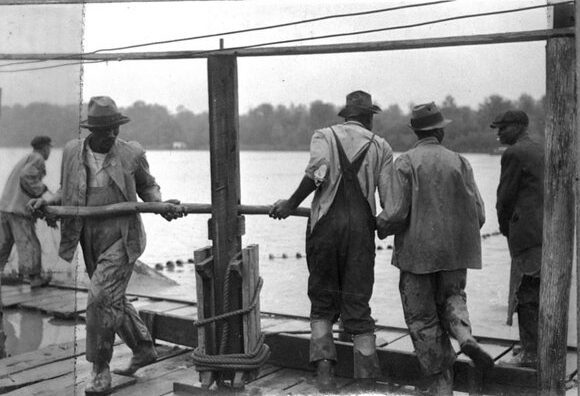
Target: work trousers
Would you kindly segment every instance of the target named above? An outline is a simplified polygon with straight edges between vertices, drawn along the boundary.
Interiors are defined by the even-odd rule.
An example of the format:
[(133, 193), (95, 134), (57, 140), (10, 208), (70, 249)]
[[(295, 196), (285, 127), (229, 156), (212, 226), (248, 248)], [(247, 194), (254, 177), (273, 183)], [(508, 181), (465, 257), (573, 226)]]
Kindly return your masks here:
[(375, 242), (374, 238), (375, 220), (367, 200), (360, 187), (357, 174), (368, 148), (361, 153), (351, 164), (346, 157), (338, 138), (336, 138), (342, 170), (342, 177), (334, 200), (329, 210), (315, 225), (311, 233), (307, 232), (306, 245), (307, 262), (309, 271), (308, 293), (311, 303), (311, 320), (325, 320), (334, 323), (340, 315), (345, 332), (354, 335), (374, 332), (374, 322), (369, 304), (373, 289), (374, 277)]
[(0, 212), (0, 271), (1, 273), (9, 258), (13, 246), (17, 245), (19, 273), (22, 275), (39, 275), (41, 271), (41, 246), (35, 231), (35, 220), (31, 217), (5, 212)]
[(526, 275), (524, 275), (517, 292), (517, 304), (518, 322), (520, 341), (523, 350), (528, 354), (537, 355), (539, 304), (540, 278)]
[(399, 287), (401, 296), (404, 315), (421, 368), (426, 375), (432, 375), (440, 373), (452, 366), (456, 358), (455, 352), (451, 344), (449, 336), (456, 338), (462, 344), (469, 339), (473, 339), (466, 303), (465, 287), (466, 283), (466, 270), (443, 271), (427, 274), (417, 274), (401, 271)]
[[(81, 243), (86, 267), (90, 280), (90, 286), (88, 295), (86, 327), (87, 328), (86, 357), (88, 361), (99, 364), (109, 363), (112, 357), (114, 340), (116, 332), (132, 350), (137, 350), (140, 344), (151, 343), (152, 339), (146, 326), (135, 309), (125, 296), (126, 291), (135, 263), (129, 261), (121, 231), (122, 223), (128, 219), (121, 217), (100, 219), (86, 219), (81, 236)], [(103, 188), (89, 188), (88, 202), (90, 206), (102, 205), (120, 201), (114, 199), (116, 194), (120, 194), (110, 186)]]

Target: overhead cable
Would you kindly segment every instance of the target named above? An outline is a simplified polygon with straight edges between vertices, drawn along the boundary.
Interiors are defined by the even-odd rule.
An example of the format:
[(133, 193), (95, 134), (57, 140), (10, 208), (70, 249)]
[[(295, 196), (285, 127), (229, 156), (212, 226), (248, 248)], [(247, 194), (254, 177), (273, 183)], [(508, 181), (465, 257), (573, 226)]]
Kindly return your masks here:
[[(551, 7), (556, 4), (544, 4), (542, 5), (532, 6), (512, 9), (471, 14), (457, 16), (438, 19), (424, 22), (373, 29), (352, 32), (331, 34), (311, 37), (282, 40), (227, 48), (198, 51), (191, 51), (192, 54), (199, 55), (206, 55), (223, 53), (271, 45), (285, 44), (297, 42), (317, 40), (322, 39), (342, 37), (380, 32), (412, 28), (471, 18), (481, 17), (525, 11), (536, 9)], [(82, 63), (94, 63), (106, 61), (107, 60), (91, 61), (80, 61), (72, 63), (63, 64), (59, 66), (67, 66)], [(23, 69), (0, 71), (0, 73), (17, 72), (22, 71), (39, 70), (43, 68), (31, 68), (27, 69)], [(563, 4), (574, 3), (574, 1), (568, 1), (557, 4)], [(66, 57), (52, 59), (52, 60), (67, 59)], [(48, 60), (37, 60), (32, 62), (43, 62)], [(0, 67), (12, 65), (10, 64), (0, 65)], [(151, 45), (155, 43), (148, 43), (145, 45)], [(156, 43), (168, 43), (166, 41)], [(90, 54), (96, 54), (98, 50)], [(56, 65), (52, 67), (57, 67), (60, 65)], [(88, 54), (81, 54), (83, 56)]]

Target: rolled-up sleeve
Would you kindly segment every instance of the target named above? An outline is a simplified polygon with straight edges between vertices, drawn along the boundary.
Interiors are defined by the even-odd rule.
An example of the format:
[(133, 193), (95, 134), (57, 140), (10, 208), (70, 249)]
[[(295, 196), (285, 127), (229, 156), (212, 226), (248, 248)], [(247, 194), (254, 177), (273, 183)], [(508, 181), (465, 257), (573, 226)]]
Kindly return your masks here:
[(330, 149), (331, 151), (330, 143), (321, 131), (315, 131), (312, 137), (310, 145), (310, 159), (305, 171), (306, 176), (313, 180), (318, 187), (326, 180), (330, 158)]
[(46, 173), (44, 160), (38, 157), (32, 157), (30, 161), (24, 166), (20, 172), (20, 185), (23, 191), (32, 198), (39, 198), (47, 189), (46, 185), (42, 181)]
[(403, 155), (390, 165), (381, 177), (383, 181), (385, 190), (383, 194), (384, 198), (384, 208), (377, 218), (377, 226), (379, 238), (383, 239), (387, 236), (402, 233), (407, 227), (411, 201), (411, 185), (410, 181), (411, 173), (411, 167), (407, 158)]

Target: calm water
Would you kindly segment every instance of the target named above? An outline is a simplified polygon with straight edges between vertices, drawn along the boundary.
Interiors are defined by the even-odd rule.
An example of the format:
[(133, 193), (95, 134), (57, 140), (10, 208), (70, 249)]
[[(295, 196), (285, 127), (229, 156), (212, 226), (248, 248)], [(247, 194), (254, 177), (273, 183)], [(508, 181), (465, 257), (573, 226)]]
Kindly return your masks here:
[[(307, 273), (304, 249), (305, 218), (292, 218), (282, 221), (273, 220), (265, 216), (248, 215), (246, 219), (246, 233), (243, 238), (243, 245), (260, 244), (260, 272), (265, 281), (261, 298), (261, 306), (264, 311), (281, 312), (308, 316), (309, 302), (306, 296)], [(483, 270), (469, 272), (467, 289), (469, 310), (475, 334), (517, 338), (517, 327), (505, 326), (510, 259), (505, 238), (500, 235), (482, 239), (483, 257)], [(243, 151), (240, 156), (242, 205), (268, 205), (281, 198), (287, 198), (300, 182), (308, 157), (308, 152), (259, 152)], [(175, 198), (188, 203), (211, 203), (209, 153), (198, 151), (151, 151), (147, 153), (152, 172), (161, 187), (164, 199)], [(171, 260), (192, 258), (194, 250), (212, 244), (207, 238), (207, 221), (210, 215), (193, 215), (171, 222), (152, 214), (143, 215), (148, 241), (147, 249), (140, 259), (151, 266)], [(376, 242), (383, 249), (377, 250), (375, 270), (376, 283), (371, 304), (374, 316), (380, 324), (404, 326), (398, 287), (398, 270), (390, 265), (392, 238)], [(500, 169), (500, 157), (483, 154), (467, 154), (485, 203), (487, 220), (481, 231), (482, 235), (499, 231), (495, 211), (495, 195)], [(2, 188), (13, 164), (29, 150), (0, 148), (0, 188)], [(192, 297), (196, 295), (193, 266), (187, 265), (173, 272), (163, 271), (166, 275), (186, 286)], [(55, 149), (47, 164), (47, 184), (54, 192), (58, 187), (61, 150)], [(571, 300), (569, 338), (571, 344), (576, 341), (575, 318), (575, 295), (573, 287)], [(52, 242), (43, 247), (45, 261), (54, 261), (58, 238), (52, 237)], [(309, 206), (309, 198), (301, 206)], [(41, 232), (46, 228), (40, 223)], [(282, 259), (283, 253), (290, 258)], [(303, 258), (296, 258), (298, 252)]]

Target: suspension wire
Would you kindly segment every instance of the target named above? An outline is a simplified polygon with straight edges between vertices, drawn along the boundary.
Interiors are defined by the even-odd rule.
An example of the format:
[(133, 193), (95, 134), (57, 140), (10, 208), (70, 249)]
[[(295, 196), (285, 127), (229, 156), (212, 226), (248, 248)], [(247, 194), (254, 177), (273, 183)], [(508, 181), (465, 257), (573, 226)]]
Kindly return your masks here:
[[(86, 64), (97, 63), (108, 62), (105, 60), (89, 60), (85, 61), (79, 61), (75, 62), (63, 63), (55, 65), (36, 67), (27, 68), (14, 70), (0, 70), (0, 73), (6, 73), (19, 72), (32, 71), (48, 69), (53, 69), (61, 67), (78, 65), (82, 64)], [(39, 60), (36, 62), (46, 62), (50, 60)]]
[[(367, 30), (310, 37), (259, 43), (222, 49), (216, 49), (200, 51), (191, 51), (193, 55), (215, 54), (253, 48), (270, 45), (284, 44), (330, 38), (350, 36), (411, 28), (424, 26), (465, 19), (511, 13), (543, 8), (553, 7), (556, 4), (544, 4), (540, 5), (504, 10), (470, 14), (444, 18), (411, 24), (394, 26)], [(58, 65), (51, 66), (50, 68), (73, 65), (81, 63), (92, 63), (107, 62), (111, 60), (96, 60), (92, 61), (81, 61)], [(21, 69), (2, 71), (0, 73), (7, 73), (25, 71), (40, 70), (45, 68), (30, 68), (26, 69)], [(31, 63), (36, 62), (45, 62), (48, 60), (23, 61), (20, 64), (27, 62)], [(571, 0), (557, 4), (568, 4), (575, 2)], [(69, 57), (62, 57), (51, 60), (65, 59)], [(0, 67), (13, 65), (11, 64), (5, 64)], [(149, 43), (146, 45), (152, 45), (155, 43)], [(82, 57), (87, 54), (81, 54)], [(157, 42), (160, 43), (168, 43), (166, 42)]]
[[(427, 6), (457, 1), (455, 0), (440, 0), (430, 2), (378, 9), (352, 13), (335, 14), (314, 18), (295, 21), (286, 23), (236, 30), (197, 36), (167, 40), (143, 43), (125, 46), (108, 48), (102, 48), (91, 52), (83, 53), (83, 55), (93, 55), (102, 52), (107, 52), (130, 49), (148, 46), (175, 43), (177, 42), (190, 41), (215, 37), (221, 37), (229, 35), (252, 32), (297, 25), (332, 19), (365, 15), (388, 12), (403, 9)], [(43, 62), (45, 60), (35, 60), (33, 61), (21, 61), (0, 65), (2, 67), (39, 62)], [(70, 57), (62, 57), (55, 60), (64, 60)]]

